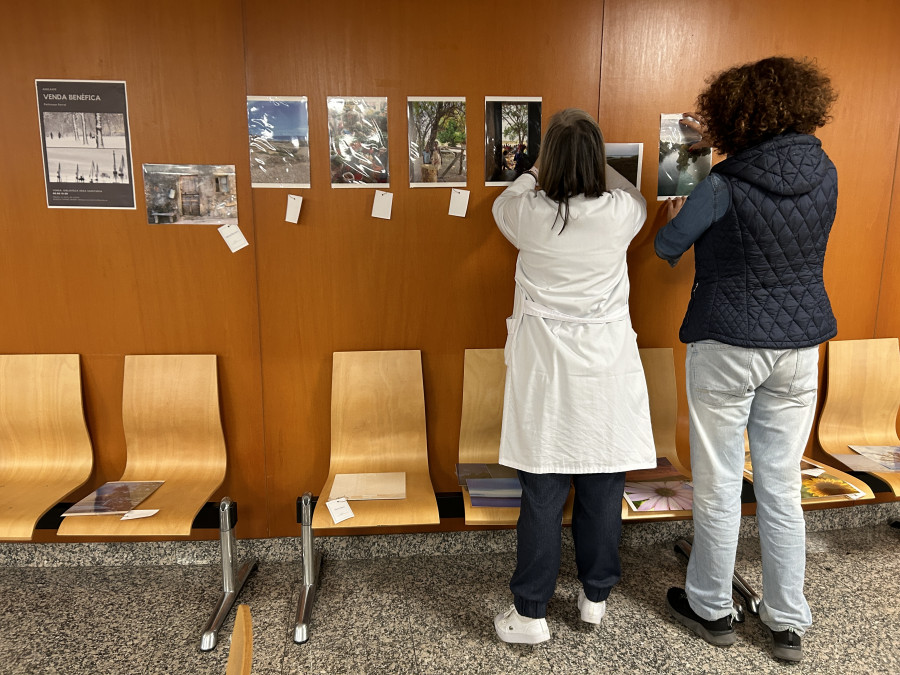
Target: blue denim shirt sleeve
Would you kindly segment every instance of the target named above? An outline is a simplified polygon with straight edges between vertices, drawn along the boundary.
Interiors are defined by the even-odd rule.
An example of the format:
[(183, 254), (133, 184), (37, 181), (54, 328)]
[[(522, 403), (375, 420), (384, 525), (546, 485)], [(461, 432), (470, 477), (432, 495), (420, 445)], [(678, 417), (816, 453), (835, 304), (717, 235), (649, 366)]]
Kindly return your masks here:
[(728, 207), (727, 186), (722, 178), (715, 174), (710, 174), (706, 179), (700, 182), (690, 195), (676, 217), (658, 231), (654, 241), (655, 253), (674, 267), (680, 258), (713, 223), (724, 215)]

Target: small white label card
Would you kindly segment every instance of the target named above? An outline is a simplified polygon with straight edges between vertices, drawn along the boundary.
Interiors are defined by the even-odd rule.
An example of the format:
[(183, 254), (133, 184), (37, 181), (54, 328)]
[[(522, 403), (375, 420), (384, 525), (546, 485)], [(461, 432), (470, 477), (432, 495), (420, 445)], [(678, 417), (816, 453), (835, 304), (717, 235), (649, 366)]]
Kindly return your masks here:
[(449, 215), (453, 216), (462, 217), (466, 216), (468, 202), (470, 194), (468, 190), (453, 188), (451, 191), (449, 210)]
[(372, 213), (372, 217), (384, 219), (391, 219), (392, 200), (393, 196), (391, 193), (379, 190), (375, 190)]
[(287, 200), (287, 205), (285, 218), (286, 222), (298, 223), (303, 197), (296, 195), (288, 195)]
[(134, 509), (129, 511), (122, 516), (120, 520), (126, 520), (144, 518), (150, 517), (154, 515), (159, 512), (159, 509)]
[(351, 508), (346, 498), (340, 498), (325, 502), (334, 523), (337, 524), (354, 516)]
[(218, 231), (232, 252), (236, 252), (245, 247), (249, 246), (249, 243), (241, 231), (237, 224), (227, 224), (218, 228)]

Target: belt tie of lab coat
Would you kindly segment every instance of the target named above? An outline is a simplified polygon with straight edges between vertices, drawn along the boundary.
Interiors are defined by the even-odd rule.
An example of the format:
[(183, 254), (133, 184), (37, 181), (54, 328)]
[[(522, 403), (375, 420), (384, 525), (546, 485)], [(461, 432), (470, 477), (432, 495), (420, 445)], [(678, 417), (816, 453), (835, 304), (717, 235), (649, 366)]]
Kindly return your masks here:
[(627, 305), (607, 315), (591, 317), (581, 317), (569, 315), (531, 300), (525, 300), (523, 304), (523, 314), (511, 316), (507, 320), (508, 335), (504, 353), (506, 365), (510, 364), (515, 342), (516, 335), (525, 315), (564, 322), (582, 324), (606, 324), (627, 319), (629, 315), (629, 309)]

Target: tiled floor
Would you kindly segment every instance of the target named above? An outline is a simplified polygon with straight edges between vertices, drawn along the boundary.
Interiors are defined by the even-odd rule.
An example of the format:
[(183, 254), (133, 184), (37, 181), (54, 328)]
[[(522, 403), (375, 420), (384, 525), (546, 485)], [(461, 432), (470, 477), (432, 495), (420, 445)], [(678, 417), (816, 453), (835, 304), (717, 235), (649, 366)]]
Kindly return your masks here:
[[(571, 552), (565, 552), (558, 587), (547, 616), (553, 639), (536, 647), (506, 645), (496, 640), (491, 617), (512, 602), (506, 585), (515, 561), (510, 551), (325, 560), (308, 643), (299, 646), (290, 640), (301, 574), (297, 562), (262, 562), (240, 597), (253, 610), (254, 672), (258, 675), (300, 673), (436, 673), (773, 673), (900, 673), (900, 531), (885, 524), (808, 534), (807, 594), (816, 623), (804, 642), (805, 658), (799, 666), (773, 661), (761, 624), (754, 616), (738, 626), (738, 642), (730, 648), (713, 648), (667, 618), (664, 602), (666, 588), (683, 583), (685, 565), (668, 543), (622, 548), (624, 578), (610, 597), (607, 615), (599, 629), (580, 622), (575, 604), (578, 587)], [(215, 651), (199, 652), (199, 635), (219, 594), (218, 565), (130, 565), (77, 567), (0, 567), (0, 674), (224, 674), (233, 617), (227, 622)], [(759, 547), (750, 537), (741, 541), (737, 570), (760, 591)]]

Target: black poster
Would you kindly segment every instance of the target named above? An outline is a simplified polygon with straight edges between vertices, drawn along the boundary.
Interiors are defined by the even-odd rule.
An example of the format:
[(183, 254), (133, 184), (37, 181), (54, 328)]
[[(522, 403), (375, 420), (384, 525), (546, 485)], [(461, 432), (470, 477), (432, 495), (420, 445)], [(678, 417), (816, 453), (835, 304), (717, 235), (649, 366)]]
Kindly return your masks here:
[(135, 209), (135, 198), (126, 97), (125, 81), (35, 80), (43, 151), (47, 202), (49, 208), (96, 208)]

